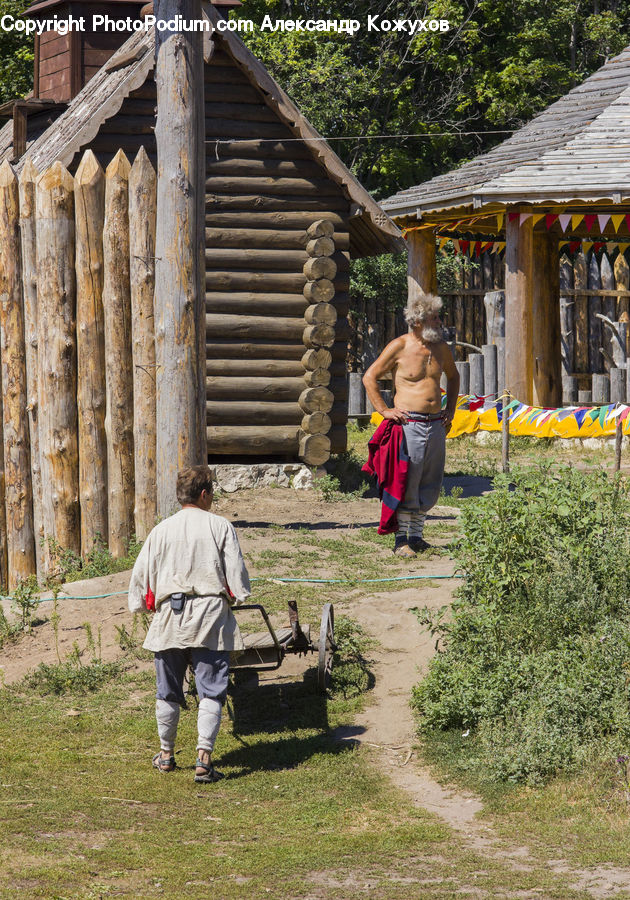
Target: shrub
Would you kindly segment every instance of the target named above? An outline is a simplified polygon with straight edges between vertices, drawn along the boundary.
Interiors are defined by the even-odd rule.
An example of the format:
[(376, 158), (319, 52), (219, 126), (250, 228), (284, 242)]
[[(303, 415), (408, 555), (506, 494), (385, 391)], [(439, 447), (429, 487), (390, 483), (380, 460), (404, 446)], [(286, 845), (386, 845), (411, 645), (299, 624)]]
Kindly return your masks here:
[(462, 513), (463, 537), (459, 546), (460, 562), (466, 579), (453, 605), (450, 620), (426, 609), (417, 613), (442, 645), (424, 681), (414, 689), (413, 700), (422, 731), (441, 729), (471, 729), (483, 768), (494, 778), (534, 783), (563, 770), (571, 770), (596, 750), (598, 741), (612, 739), (625, 746), (630, 736), (630, 504), (627, 485), (621, 480), (609, 480), (604, 473), (586, 474), (574, 469), (545, 467), (514, 474), (512, 486), (504, 476), (496, 477), (494, 493), (467, 504)]

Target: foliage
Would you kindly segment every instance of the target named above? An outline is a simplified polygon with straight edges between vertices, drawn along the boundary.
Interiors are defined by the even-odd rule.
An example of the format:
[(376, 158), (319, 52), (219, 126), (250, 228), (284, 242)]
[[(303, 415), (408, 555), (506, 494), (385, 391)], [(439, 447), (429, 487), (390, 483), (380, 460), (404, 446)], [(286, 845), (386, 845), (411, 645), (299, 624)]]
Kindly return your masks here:
[(47, 540), (51, 561), (51, 567), (55, 580), (68, 583), (73, 581), (92, 578), (124, 571), (132, 567), (142, 547), (142, 542), (138, 541), (134, 535), (129, 541), (127, 554), (123, 557), (114, 558), (104, 540), (99, 536), (95, 541), (92, 547), (84, 557), (69, 549), (61, 547), (55, 539), (50, 536)]
[[(33, 79), (33, 37), (25, 38), (22, 32), (0, 30), (0, 103), (19, 97), (23, 97), (32, 89)], [(2, 0), (0, 6), (2, 15), (20, 16), (27, 5), (19, 0)]]
[[(256, 30), (243, 38), (321, 133), (333, 141), (332, 146), (377, 199), (422, 182), (493, 146), (584, 78), (628, 43), (629, 0), (512, 0), (508, 8), (495, 0), (428, 0), (412, 7), (400, 0), (336, 0), (324, 9), (312, 0), (248, 0), (234, 15), (261, 23), (264, 15), (274, 17), (358, 19), (362, 27), (354, 37), (333, 32), (289, 33)], [(450, 32), (419, 32), (412, 38), (403, 31), (369, 32), (366, 25), (369, 14), (389, 18), (433, 18), (450, 20)]]
[(338, 616), (335, 622), (335, 642), (336, 646), (331, 677), (331, 690), (333, 694), (339, 694), (347, 699), (359, 696), (372, 687), (374, 682), (374, 677), (370, 670), (370, 661), (365, 654), (374, 647), (375, 643), (358, 623), (346, 616)]
[(437, 636), (440, 651), (430, 665), (428, 676), (414, 689), (413, 700), (422, 730), (447, 729), (471, 730), (480, 763), (493, 778), (534, 783), (563, 770), (571, 770), (595, 752), (599, 740), (606, 739), (625, 747), (630, 737), (630, 502), (628, 485), (601, 472), (588, 474), (573, 468), (552, 469), (549, 465), (515, 474), (511, 486), (505, 476), (497, 476), (493, 493), (465, 504), (462, 514), (463, 536), (459, 549), (461, 565), (466, 577), (448, 619), (444, 611), (418, 610), (419, 619)]

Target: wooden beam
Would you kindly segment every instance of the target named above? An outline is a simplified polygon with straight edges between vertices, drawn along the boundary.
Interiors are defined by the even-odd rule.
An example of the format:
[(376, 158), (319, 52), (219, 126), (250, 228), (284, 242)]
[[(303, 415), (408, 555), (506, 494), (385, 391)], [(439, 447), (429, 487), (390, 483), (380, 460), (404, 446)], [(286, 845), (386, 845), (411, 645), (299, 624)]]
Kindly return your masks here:
[[(534, 279), (533, 260), (533, 221), (531, 217), (520, 226), (518, 216), (511, 221), (508, 215), (506, 226), (506, 284), (505, 289), (506, 299), (505, 386), (517, 400), (529, 404), (533, 402), (533, 284)], [(512, 211), (522, 212), (520, 208)]]
[(432, 230), (425, 230), (421, 231), (412, 231), (407, 235), (408, 253), (408, 302), (415, 300), (425, 294), (437, 294), (437, 276), (435, 252), (435, 238)]
[(545, 233), (533, 233), (534, 273), (532, 304), (532, 334), (534, 353), (533, 378), (533, 401), (535, 405), (546, 407), (559, 407), (562, 401), (559, 287), (559, 264), (556, 240)]
[[(204, 96), (203, 37), (200, 32), (170, 32), (156, 30), (156, 74), (158, 113), (155, 133), (159, 161), (157, 195), (155, 323), (156, 349), (156, 451), (157, 511), (159, 516), (169, 515), (177, 505), (175, 493), (177, 471), (185, 466), (207, 462), (205, 392), (205, 303), (203, 277), (205, 195)], [(158, 22), (181, 16), (183, 20), (201, 20), (201, 0), (156, 0), (155, 11)]]

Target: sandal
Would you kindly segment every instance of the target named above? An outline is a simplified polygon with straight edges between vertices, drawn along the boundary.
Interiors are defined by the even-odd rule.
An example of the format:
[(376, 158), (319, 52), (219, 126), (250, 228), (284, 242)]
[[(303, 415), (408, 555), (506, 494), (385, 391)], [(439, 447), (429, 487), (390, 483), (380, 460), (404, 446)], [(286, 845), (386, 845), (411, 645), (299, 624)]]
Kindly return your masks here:
[(416, 554), (410, 545), (406, 542), (395, 545), (393, 552), (395, 556), (406, 559), (410, 559), (415, 558)]
[(152, 766), (164, 774), (172, 771), (176, 768), (176, 762), (174, 756), (170, 756), (169, 758), (163, 758), (161, 755), (161, 750), (152, 758)]
[(201, 768), (205, 770), (205, 774), (195, 774), (194, 781), (198, 783), (214, 783), (225, 777), (224, 774), (217, 771), (211, 762), (207, 764), (203, 763), (198, 757), (196, 763), (196, 767)]

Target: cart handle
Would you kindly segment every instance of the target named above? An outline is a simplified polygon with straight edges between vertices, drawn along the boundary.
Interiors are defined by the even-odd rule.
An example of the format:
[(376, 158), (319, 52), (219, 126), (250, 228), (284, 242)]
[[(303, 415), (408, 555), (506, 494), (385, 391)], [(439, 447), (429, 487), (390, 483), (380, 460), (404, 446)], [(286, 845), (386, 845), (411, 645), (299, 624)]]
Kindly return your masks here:
[(277, 662), (275, 666), (267, 666), (266, 668), (271, 671), (280, 668), (283, 658), (283, 652), (276, 635), (265, 608), (259, 604), (241, 604), (232, 607), (233, 612), (237, 610), (243, 611), (252, 610), (258, 610), (260, 613), (269, 631), (271, 637), (273, 641), (277, 656)]

